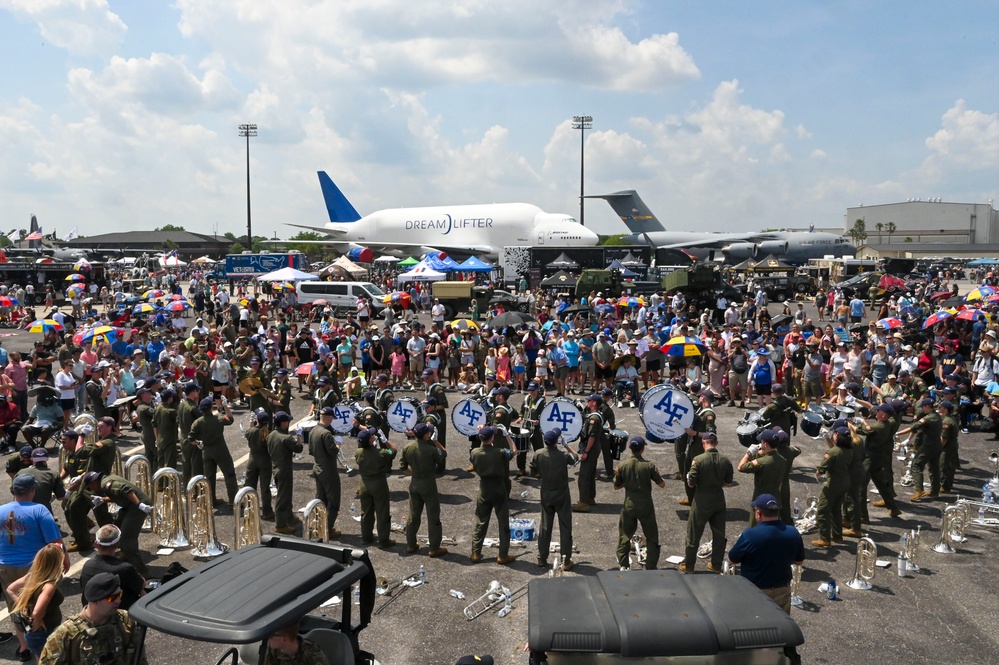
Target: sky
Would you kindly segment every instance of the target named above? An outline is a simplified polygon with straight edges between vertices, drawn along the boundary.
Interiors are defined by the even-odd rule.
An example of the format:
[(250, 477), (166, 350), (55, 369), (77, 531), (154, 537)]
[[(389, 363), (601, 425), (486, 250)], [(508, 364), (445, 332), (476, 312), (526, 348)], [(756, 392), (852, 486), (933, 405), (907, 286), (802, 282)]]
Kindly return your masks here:
[[(361, 215), (386, 207), (522, 201), (579, 218), (580, 132), (571, 128), (573, 115), (591, 115), (593, 128), (584, 133), (586, 195), (635, 188), (669, 230), (751, 231), (766, 228), (843, 227), (846, 207), (939, 197), (946, 201), (982, 203), (999, 195), (998, 2), (795, 1), (483, 0), (178, 0), (174, 2), (94, 0), (0, 0), (0, 230), (26, 228), (33, 213), (46, 232), (92, 234), (175, 225), (203, 233), (246, 233), (246, 140), (238, 136), (239, 123), (256, 123), (259, 135), (249, 141), (253, 234), (286, 238), (297, 232), (285, 222), (321, 226), (329, 221), (315, 172), (325, 169)], [(584, 221), (599, 234), (626, 232), (605, 201), (586, 200)]]

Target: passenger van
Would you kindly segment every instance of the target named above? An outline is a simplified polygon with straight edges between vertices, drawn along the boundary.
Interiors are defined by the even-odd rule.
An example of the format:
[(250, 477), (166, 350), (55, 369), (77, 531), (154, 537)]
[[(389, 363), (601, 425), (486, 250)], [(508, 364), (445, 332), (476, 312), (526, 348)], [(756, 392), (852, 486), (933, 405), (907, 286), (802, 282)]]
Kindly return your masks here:
[(296, 291), (299, 305), (308, 305), (320, 299), (327, 301), (337, 314), (356, 310), (357, 301), (359, 297), (369, 298), (372, 302), (372, 316), (376, 315), (386, 306), (382, 301), (386, 294), (371, 282), (311, 281), (302, 281), (297, 283)]

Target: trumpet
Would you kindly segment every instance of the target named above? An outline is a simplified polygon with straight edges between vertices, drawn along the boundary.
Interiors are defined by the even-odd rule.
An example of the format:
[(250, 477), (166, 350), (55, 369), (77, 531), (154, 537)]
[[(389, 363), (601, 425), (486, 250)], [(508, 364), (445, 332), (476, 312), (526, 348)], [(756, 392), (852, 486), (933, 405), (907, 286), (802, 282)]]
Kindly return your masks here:
[(234, 503), (234, 548), (238, 549), (260, 543), (262, 535), (262, 530), (260, 522), (260, 511), (259, 496), (255, 489), (250, 487), (243, 487), (236, 495)]
[(864, 536), (858, 541), (856, 562), (855, 567), (855, 573), (853, 579), (847, 582), (847, 586), (856, 590), (869, 590), (873, 588), (871, 583), (875, 578), (877, 549), (875, 542), (871, 538)]
[(179, 548), (188, 547), (189, 543), (185, 531), (185, 516), (184, 499), (181, 487), (181, 473), (171, 468), (162, 468), (155, 473), (152, 480), (154, 492), (153, 530), (161, 539), (160, 547)]
[[(127, 459), (123, 466), (125, 477), (143, 492), (149, 496), (153, 496), (151, 477), (151, 466), (147, 458), (142, 455), (133, 455)], [(152, 517), (148, 515), (143, 524), (143, 529), (152, 529)]]
[(789, 603), (793, 606), (801, 606), (804, 602), (798, 595), (803, 570), (803, 566), (798, 564), (792, 564), (792, 578), (790, 586), (791, 598)]
[(229, 550), (228, 546), (218, 541), (216, 535), (210, 485), (207, 478), (201, 474), (190, 479), (187, 488), (188, 522), (190, 524), (192, 545), (191, 554), (195, 557), (205, 558), (218, 556), (224, 554)]
[(345, 456), (342, 450), (343, 438), (339, 436), (333, 437), (337, 447), (337, 460), (344, 468), (347, 474), (351, 473), (353, 470), (349, 465)]
[(303, 511), (303, 533), (304, 537), (313, 542), (319, 542), (323, 543), (328, 542), (328, 510), (324, 503), (318, 499), (313, 499), (308, 503)]
[(952, 505), (945, 508), (939, 542), (932, 548), (936, 552), (946, 554), (952, 554), (956, 553), (955, 545), (963, 541), (967, 520), (967, 508), (959, 505)]
[(493, 580), (485, 593), (474, 601), (464, 608), (463, 613), (467, 620), (471, 621), (488, 611), (504, 600), (503, 587), (498, 581)]

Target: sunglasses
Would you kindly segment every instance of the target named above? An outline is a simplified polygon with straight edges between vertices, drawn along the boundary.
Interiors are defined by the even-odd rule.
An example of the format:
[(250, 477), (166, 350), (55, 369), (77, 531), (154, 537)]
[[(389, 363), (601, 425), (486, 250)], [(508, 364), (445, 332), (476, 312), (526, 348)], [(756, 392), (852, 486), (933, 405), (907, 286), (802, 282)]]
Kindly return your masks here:
[(124, 591), (120, 590), (105, 599), (110, 603), (115, 602), (121, 599)]

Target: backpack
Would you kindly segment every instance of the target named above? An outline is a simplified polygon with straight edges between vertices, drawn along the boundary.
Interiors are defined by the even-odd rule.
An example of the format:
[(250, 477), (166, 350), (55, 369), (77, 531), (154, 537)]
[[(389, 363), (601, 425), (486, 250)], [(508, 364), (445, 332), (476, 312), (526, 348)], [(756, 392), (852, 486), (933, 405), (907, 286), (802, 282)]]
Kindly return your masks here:
[(765, 386), (770, 385), (772, 380), (769, 361), (761, 363), (758, 362), (754, 373), (754, 382), (756, 385)]
[(747, 372), (748, 368), (747, 360), (745, 355), (741, 353), (737, 353), (732, 357), (731, 366), (732, 371), (738, 374), (743, 374)]

